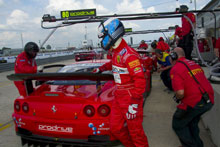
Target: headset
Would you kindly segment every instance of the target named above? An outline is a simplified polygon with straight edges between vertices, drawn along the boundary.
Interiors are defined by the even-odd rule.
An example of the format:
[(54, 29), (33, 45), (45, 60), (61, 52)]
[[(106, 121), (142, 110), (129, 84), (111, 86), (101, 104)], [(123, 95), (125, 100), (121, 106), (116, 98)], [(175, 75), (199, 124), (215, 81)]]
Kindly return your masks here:
[(170, 56), (173, 62), (174, 61), (178, 59), (178, 56), (176, 52), (172, 52), (171, 51)]

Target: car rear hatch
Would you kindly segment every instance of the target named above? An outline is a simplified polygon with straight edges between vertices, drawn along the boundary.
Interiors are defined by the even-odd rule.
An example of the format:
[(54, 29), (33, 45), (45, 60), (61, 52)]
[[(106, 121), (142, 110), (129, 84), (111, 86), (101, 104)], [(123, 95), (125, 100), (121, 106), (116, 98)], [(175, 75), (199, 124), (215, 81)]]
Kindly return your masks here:
[(32, 111), (33, 115), (43, 118), (52, 119), (65, 120), (70, 119), (70, 120), (74, 119), (75, 115), (78, 115), (83, 109), (84, 104), (85, 104), (88, 99), (93, 99), (97, 96), (96, 93), (96, 89), (95, 85), (85, 86), (78, 86), (74, 85), (70, 86), (56, 85), (50, 85), (50, 90), (46, 91), (43, 92), (37, 95), (36, 94), (40, 91), (36, 91), (33, 95), (29, 97), (30, 99), (28, 100), (29, 102), (30, 111)]

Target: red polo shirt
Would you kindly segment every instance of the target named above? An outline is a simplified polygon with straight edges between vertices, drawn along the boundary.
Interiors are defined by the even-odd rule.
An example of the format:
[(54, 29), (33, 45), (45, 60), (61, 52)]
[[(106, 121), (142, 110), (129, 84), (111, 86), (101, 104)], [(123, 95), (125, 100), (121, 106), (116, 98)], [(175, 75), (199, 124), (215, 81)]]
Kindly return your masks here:
[(148, 47), (149, 46), (145, 43), (141, 43), (138, 48), (143, 49), (147, 49)]
[(186, 110), (187, 106), (194, 107), (201, 99), (202, 95), (199, 89), (200, 88), (203, 92), (205, 91), (209, 94), (210, 100), (214, 105), (214, 93), (213, 89), (211, 85), (205, 76), (203, 69), (201, 69), (201, 67), (193, 61), (189, 60), (184, 57), (182, 57), (177, 60), (185, 62), (191, 70), (193, 74), (196, 78), (199, 81), (200, 85), (197, 84), (191, 75), (189, 71), (184, 64), (177, 62), (176, 63), (172, 68), (170, 73), (172, 81), (172, 86), (174, 90), (174, 91), (183, 90), (184, 90), (184, 97), (181, 101), (181, 103), (177, 106), (178, 108)]
[(159, 41), (157, 45), (157, 49), (159, 49), (164, 52), (164, 51), (168, 52), (169, 51), (166, 51), (170, 49), (169, 45), (165, 42), (163, 41)]
[(181, 27), (177, 27), (175, 30), (175, 35), (179, 37), (181, 39), (182, 39), (182, 35), (183, 37), (182, 32), (182, 28)]
[[(182, 17), (182, 34), (183, 36), (187, 35), (190, 31), (192, 27), (191, 26), (191, 25), (185, 17)], [(192, 13), (188, 13), (184, 14), (193, 22), (191, 23), (195, 23), (195, 15)]]

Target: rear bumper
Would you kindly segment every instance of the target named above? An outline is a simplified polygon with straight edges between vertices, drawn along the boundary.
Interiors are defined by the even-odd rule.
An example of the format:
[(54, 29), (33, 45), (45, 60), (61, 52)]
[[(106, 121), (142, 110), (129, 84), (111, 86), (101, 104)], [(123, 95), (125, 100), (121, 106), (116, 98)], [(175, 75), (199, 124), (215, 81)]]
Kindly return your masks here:
[(72, 145), (70, 146), (77, 145), (81, 145), (90, 147), (95, 146), (109, 146), (118, 145), (119, 143), (119, 141), (111, 141), (109, 136), (107, 135), (92, 135), (87, 138), (89, 139), (78, 139), (64, 138), (60, 138), (44, 136), (33, 134), (29, 131), (24, 129), (19, 128), (16, 134), (22, 138), (22, 145), (28, 144), (29, 145), (35, 145), (44, 144), (45, 146), (49, 144), (58, 145)]
[(34, 116), (27, 116), (16, 114), (14, 112), (13, 117), (17, 134), (21, 136), (22, 137), (27, 137), (31, 139), (36, 138), (40, 138), (37, 136), (42, 136), (45, 138), (50, 138), (53, 140), (59, 138), (69, 138), (70, 140), (74, 140), (76, 139), (83, 140), (83, 142), (96, 140), (99, 141), (99, 139), (103, 140), (102, 136), (106, 136), (107, 137), (103, 139), (107, 142), (115, 140), (115, 138), (111, 135), (110, 130), (109, 123), (108, 119), (91, 120), (61, 120), (47, 119)]

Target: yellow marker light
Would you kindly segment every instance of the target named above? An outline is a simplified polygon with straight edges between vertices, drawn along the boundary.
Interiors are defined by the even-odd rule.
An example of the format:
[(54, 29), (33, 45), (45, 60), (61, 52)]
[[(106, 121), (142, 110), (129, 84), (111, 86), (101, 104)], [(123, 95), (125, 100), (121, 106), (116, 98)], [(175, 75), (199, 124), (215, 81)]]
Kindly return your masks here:
[(35, 108), (33, 111), (33, 115), (35, 116), (36, 115)]
[(75, 117), (73, 118), (77, 119), (78, 117), (76, 111), (75, 113)]

